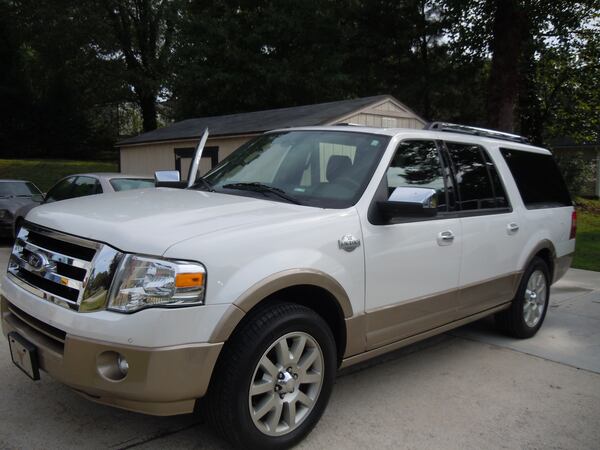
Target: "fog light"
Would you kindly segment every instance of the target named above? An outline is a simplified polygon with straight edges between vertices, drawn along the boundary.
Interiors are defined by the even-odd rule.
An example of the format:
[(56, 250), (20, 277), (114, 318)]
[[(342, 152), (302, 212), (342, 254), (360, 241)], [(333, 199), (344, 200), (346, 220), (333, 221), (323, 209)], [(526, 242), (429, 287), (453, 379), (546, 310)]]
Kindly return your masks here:
[(117, 364), (120, 371), (123, 375), (127, 375), (129, 369), (129, 365), (127, 360), (124, 356), (119, 354), (117, 360)]
[(129, 365), (127, 359), (119, 353), (112, 351), (107, 351), (98, 355), (97, 360), (97, 369), (99, 374), (104, 378), (110, 381), (121, 381), (126, 377), (129, 369)]

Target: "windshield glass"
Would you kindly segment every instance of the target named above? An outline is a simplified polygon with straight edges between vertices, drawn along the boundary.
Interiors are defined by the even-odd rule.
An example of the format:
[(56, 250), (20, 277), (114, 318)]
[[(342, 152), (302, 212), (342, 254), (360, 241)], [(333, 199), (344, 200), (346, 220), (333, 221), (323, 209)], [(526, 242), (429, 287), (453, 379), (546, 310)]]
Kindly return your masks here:
[(154, 179), (145, 179), (123, 178), (114, 178), (109, 181), (111, 185), (115, 191), (121, 191), (146, 188), (151, 188), (155, 186)]
[(33, 183), (29, 182), (0, 182), (0, 197), (15, 196), (24, 196), (29, 197), (39, 195), (41, 195), (41, 193), (37, 187)]
[[(292, 131), (266, 134), (244, 145), (224, 160), (204, 177), (214, 190), (239, 195), (251, 195), (266, 199), (265, 190), (258, 189), (254, 186), (248, 186), (247, 190), (240, 191), (240, 183), (250, 183), (264, 185), (276, 188), (305, 205), (333, 208), (344, 208), (355, 204), (364, 190), (390, 139), (388, 136), (344, 131)], [(269, 195), (270, 200), (284, 201), (281, 196)], [(201, 189), (203, 185), (198, 183), (195, 188)]]

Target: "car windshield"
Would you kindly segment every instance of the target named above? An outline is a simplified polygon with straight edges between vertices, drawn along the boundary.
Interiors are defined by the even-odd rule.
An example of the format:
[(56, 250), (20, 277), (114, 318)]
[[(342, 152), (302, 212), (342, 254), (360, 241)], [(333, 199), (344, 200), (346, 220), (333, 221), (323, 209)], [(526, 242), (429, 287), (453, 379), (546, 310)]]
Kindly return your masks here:
[[(287, 201), (306, 205), (330, 208), (344, 208), (355, 204), (361, 196), (373, 173), (390, 139), (388, 136), (346, 131), (322, 131), (292, 131), (266, 134), (244, 145), (224, 160), (203, 178), (215, 191), (238, 195), (246, 195), (278, 201)], [(193, 188), (206, 189), (206, 183), (198, 183)]]
[(151, 188), (155, 186), (154, 180), (152, 179), (121, 178), (114, 178), (109, 181), (111, 185), (115, 191), (121, 191), (138, 189), (147, 188)]
[(24, 181), (22, 182), (17, 181), (13, 182), (0, 182), (0, 197), (20, 196), (25, 197), (29, 197), (41, 195), (41, 193), (37, 187), (33, 183)]

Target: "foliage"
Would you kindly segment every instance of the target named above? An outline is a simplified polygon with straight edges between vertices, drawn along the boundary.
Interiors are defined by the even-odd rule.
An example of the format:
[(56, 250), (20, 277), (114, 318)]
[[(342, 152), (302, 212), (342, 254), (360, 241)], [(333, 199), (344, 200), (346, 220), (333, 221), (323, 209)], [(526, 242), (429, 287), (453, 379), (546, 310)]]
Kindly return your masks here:
[(0, 0), (0, 133), (0, 155), (91, 158), (111, 148), (120, 137), (195, 116), (213, 115), (289, 106), (386, 93), (394, 95), (426, 119), (517, 129), (541, 145), (566, 136), (575, 143), (596, 141), (599, 137), (600, 58), (598, 0), (335, 0), (85, 0)]
[(8, 178), (28, 180), (33, 182), (42, 192), (46, 192), (56, 181), (65, 176), (77, 173), (106, 172), (118, 172), (117, 164), (110, 162), (69, 160), (2, 159), (0, 159), (0, 178)]
[(584, 152), (569, 152), (555, 155), (556, 161), (568, 187), (572, 195), (579, 195), (583, 193), (586, 185), (594, 182), (595, 168), (596, 161), (585, 157)]

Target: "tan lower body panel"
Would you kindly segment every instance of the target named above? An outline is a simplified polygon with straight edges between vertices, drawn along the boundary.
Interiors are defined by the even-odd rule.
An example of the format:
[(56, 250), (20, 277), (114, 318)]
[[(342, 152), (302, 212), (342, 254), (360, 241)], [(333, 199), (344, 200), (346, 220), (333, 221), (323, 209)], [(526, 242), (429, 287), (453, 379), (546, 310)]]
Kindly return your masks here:
[(559, 257), (555, 258), (554, 272), (554, 276), (552, 282), (554, 283), (561, 279), (564, 276), (571, 266), (574, 257), (574, 253), (572, 253)]
[(384, 346), (346, 358), (343, 360), (340, 368), (345, 368), (350, 366), (398, 349), (436, 335), (453, 329), (480, 319), (494, 313), (504, 310), (510, 306), (509, 302), (493, 308), (453, 322), (410, 337), (405, 338)]
[[(206, 394), (214, 366), (224, 343), (204, 343), (155, 348), (138, 347), (99, 341), (68, 335), (61, 339), (48, 333), (31, 317), (27, 317), (9, 305), (6, 299), (2, 298), (2, 327), (4, 334), (16, 332), (37, 347), (40, 368), (56, 379), (98, 402), (138, 412), (156, 415), (169, 415), (193, 412), (195, 400)], [(110, 379), (102, 369), (105, 352), (114, 352), (123, 355), (129, 363), (129, 370), (126, 376), (120, 380)]]
[[(368, 351), (435, 328), (478, 313), (510, 301), (514, 298), (522, 272), (516, 272), (511, 274), (487, 280), (460, 288), (435, 294), (430, 296), (415, 299), (399, 304), (368, 311), (364, 316), (363, 320), (366, 334), (364, 350)], [(347, 352), (346, 356), (352, 355)]]

